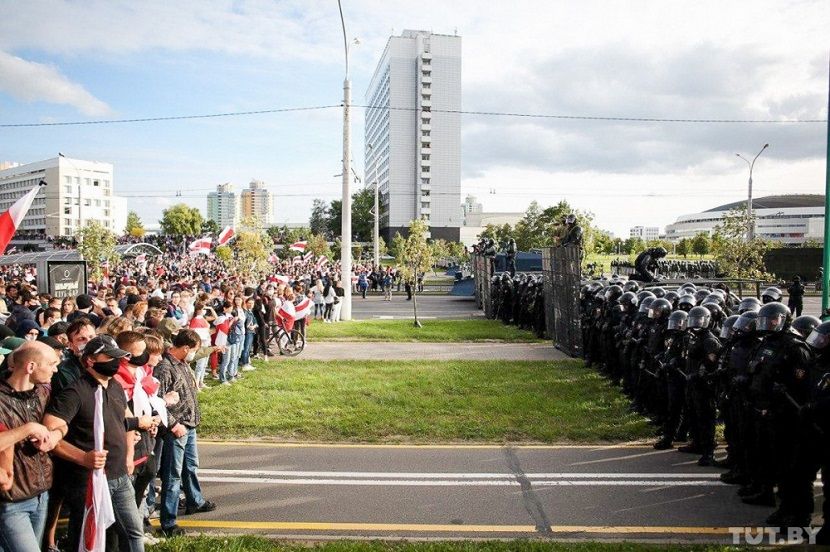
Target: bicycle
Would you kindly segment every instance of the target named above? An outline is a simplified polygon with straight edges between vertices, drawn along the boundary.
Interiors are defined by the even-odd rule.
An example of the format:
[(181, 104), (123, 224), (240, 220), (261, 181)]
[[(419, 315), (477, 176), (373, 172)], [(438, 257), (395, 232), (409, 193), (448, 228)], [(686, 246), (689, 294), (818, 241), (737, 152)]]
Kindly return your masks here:
[(289, 356), (295, 356), (301, 353), (305, 346), (305, 336), (294, 327), (289, 333), (280, 325), (272, 322), (269, 326), (269, 334), (266, 343), (269, 354), (275, 354), (277, 350), (280, 355)]

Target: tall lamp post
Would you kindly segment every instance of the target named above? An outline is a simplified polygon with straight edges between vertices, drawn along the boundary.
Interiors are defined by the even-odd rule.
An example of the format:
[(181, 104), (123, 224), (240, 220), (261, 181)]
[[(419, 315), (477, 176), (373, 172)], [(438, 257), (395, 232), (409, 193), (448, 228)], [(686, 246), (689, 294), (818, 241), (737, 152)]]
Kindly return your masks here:
[(752, 160), (751, 162), (740, 154), (736, 153), (736, 156), (742, 159), (748, 164), (749, 168), (748, 193), (747, 210), (748, 223), (747, 240), (750, 241), (754, 238), (754, 223), (752, 217), (752, 183), (753, 185), (752, 175), (754, 164), (757, 159), (769, 145), (767, 142), (761, 149)]
[(349, 47), (343, 15), (341, 1), (338, 0), (338, 4), (343, 34), (345, 61), (345, 76), (343, 86), (343, 148), (342, 187), (341, 262), (341, 282), (343, 286), (344, 294), (342, 301), (341, 320), (351, 320), (352, 302), (352, 252), (351, 205), (350, 182), (351, 174), (350, 159), (351, 153), (350, 116), (351, 86), (349, 74)]

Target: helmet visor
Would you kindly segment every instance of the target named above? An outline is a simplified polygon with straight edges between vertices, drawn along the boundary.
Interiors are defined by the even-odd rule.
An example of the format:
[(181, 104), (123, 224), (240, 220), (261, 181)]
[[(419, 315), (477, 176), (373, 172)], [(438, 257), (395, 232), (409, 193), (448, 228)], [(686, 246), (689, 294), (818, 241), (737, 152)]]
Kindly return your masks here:
[(691, 329), (700, 328), (707, 328), (709, 324), (710, 318), (709, 316), (699, 315), (689, 316), (687, 320), (687, 328)]
[(726, 339), (730, 338), (733, 334), (733, 327), (731, 326), (723, 326), (720, 332), (719, 337), (722, 339)]
[(686, 318), (670, 318), (667, 325), (667, 330), (672, 330), (681, 331), (686, 329)]
[(732, 332), (749, 333), (755, 330), (756, 326), (756, 319), (754, 318), (741, 316), (737, 319), (732, 327)]
[(769, 332), (778, 332), (783, 330), (786, 322), (786, 316), (783, 314), (775, 314), (770, 316), (765, 316), (757, 318), (757, 327), (758, 331)]
[(813, 330), (807, 338), (806, 343), (815, 349), (821, 350), (825, 348), (830, 342), (830, 335)]

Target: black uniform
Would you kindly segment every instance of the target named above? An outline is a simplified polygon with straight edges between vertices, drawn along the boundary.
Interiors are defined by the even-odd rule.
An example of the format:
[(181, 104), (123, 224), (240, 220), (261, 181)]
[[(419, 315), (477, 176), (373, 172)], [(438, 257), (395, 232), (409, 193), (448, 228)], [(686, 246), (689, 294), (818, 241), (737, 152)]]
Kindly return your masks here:
[(690, 415), (690, 427), (694, 445), (704, 457), (711, 458), (716, 445), (715, 438), (716, 399), (714, 378), (718, 363), (718, 356), (720, 349), (720, 343), (717, 337), (707, 328), (687, 331), (684, 353), (685, 366), (684, 371), (687, 377), (687, 404)]

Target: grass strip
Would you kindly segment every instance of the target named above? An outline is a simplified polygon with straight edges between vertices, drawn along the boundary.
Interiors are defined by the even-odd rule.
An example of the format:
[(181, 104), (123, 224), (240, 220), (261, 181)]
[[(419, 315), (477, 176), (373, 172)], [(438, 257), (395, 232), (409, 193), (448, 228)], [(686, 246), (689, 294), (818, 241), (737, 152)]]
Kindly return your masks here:
[(521, 330), (514, 326), (505, 325), (498, 321), (483, 319), (457, 320), (446, 320), (428, 319), (422, 320), (423, 328), (414, 328), (412, 320), (369, 320), (342, 322), (327, 324), (317, 321), (313, 322), (307, 332), (309, 341), (318, 341), (338, 339), (356, 341), (430, 342), (485, 342), (489, 341), (512, 342), (542, 342), (532, 332)]

